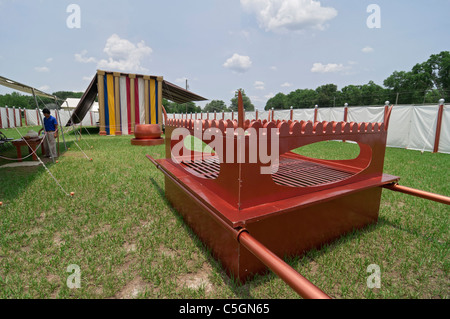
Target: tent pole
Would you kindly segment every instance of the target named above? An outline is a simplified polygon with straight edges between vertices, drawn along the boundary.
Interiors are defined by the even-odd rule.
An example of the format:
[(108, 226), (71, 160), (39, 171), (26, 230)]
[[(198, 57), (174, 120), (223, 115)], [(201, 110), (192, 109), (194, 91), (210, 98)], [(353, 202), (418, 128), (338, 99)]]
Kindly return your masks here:
[[(63, 131), (62, 126), (61, 124), (59, 125), (61, 128), (61, 132), (65, 148), (66, 152), (67, 151), (67, 147), (64, 134), (64, 129)], [(56, 112), (58, 116), (59, 121), (61, 122), (61, 119), (58, 108), (57, 98), (55, 96), (55, 104), (57, 105)], [(58, 137), (59, 139), (59, 134)], [(59, 146), (59, 143), (58, 144)]]
[(38, 112), (37, 112), (39, 117), (41, 121), (42, 126), (44, 130), (44, 132), (46, 132), (45, 130), (45, 126), (43, 121), (41, 112), (40, 111), (38, 103), (35, 92), (34, 88), (31, 88), (32, 92), (35, 102)]

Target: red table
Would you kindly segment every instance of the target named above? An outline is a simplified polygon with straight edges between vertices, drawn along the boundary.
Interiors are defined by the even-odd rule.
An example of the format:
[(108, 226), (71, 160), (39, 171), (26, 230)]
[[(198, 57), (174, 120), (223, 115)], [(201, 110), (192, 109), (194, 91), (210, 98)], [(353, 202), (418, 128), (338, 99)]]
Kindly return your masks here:
[(37, 161), (37, 159), (36, 152), (38, 147), (41, 146), (41, 151), (44, 156), (45, 152), (45, 147), (43, 142), (42, 144), (43, 137), (36, 137), (38, 138), (24, 139), (19, 139), (11, 141), (12, 144), (16, 147), (17, 151), (17, 155), (19, 159), (19, 162), (22, 162), (22, 156), (21, 147), (23, 146), (27, 146), (30, 153), (34, 152), (32, 156), (33, 160)]

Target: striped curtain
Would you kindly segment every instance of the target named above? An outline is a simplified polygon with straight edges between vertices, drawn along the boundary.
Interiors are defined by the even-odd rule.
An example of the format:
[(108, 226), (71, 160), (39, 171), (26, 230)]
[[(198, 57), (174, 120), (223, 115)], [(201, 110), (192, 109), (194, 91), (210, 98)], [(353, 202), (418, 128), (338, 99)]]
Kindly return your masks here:
[(131, 77), (127, 75), (120, 75), (116, 81), (114, 74), (106, 73), (103, 79), (104, 83), (104, 105), (99, 105), (99, 107), (104, 109), (106, 135), (115, 135), (120, 131), (122, 135), (131, 135), (134, 130), (134, 124), (157, 124), (161, 121), (158, 118), (159, 111), (158, 106), (158, 82), (156, 78), (148, 77)]

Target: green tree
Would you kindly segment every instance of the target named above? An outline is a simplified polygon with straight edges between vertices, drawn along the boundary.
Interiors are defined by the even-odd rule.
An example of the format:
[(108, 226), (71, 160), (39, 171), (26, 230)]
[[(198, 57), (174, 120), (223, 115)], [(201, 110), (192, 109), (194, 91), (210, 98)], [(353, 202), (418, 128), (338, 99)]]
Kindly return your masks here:
[(331, 107), (335, 105), (335, 99), (337, 95), (337, 85), (333, 84), (326, 84), (316, 88), (317, 96), (317, 103), (319, 106), (326, 107)]
[(265, 110), (276, 109), (284, 109), (289, 108), (287, 96), (286, 95), (282, 93), (278, 93), (273, 97), (269, 99), (266, 103)]
[(229, 108), (232, 111), (238, 111), (238, 92), (241, 91), (244, 109), (246, 111), (253, 111), (256, 109), (255, 108), (250, 99), (247, 95), (246, 97), (245, 91), (243, 89), (240, 89), (236, 90), (234, 98), (231, 99), (231, 104)]
[(314, 108), (314, 105), (317, 104), (317, 93), (315, 90), (309, 89), (297, 89), (297, 90), (290, 92), (287, 96), (287, 103), (288, 107), (293, 106), (293, 108)]
[(206, 112), (219, 112), (226, 111), (227, 109), (227, 107), (224, 101), (220, 100), (212, 100), (211, 102), (206, 104), (203, 111)]

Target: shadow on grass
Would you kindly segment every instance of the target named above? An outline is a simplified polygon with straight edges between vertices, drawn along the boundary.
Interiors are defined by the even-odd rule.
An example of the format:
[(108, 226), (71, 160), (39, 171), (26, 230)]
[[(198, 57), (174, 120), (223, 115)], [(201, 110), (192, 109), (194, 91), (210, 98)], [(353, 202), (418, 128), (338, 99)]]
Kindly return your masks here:
[(420, 238), (429, 241), (429, 242), (443, 246), (447, 245), (448, 244), (437, 239), (432, 238), (423, 234), (421, 231), (413, 229), (412, 227), (405, 227), (397, 223), (395, 223), (384, 217), (379, 217), (378, 224), (378, 226), (382, 226), (384, 225), (392, 227), (398, 230)]
[[(17, 160), (17, 151), (15, 146), (11, 145), (0, 149), (0, 201), (7, 203), (12, 201), (26, 191), (27, 187), (43, 174), (47, 174), (47, 173), (43, 165), (39, 161), (34, 161), (28, 150), (25, 146), (21, 148), (23, 160), (22, 163), (30, 163), (35, 162), (40, 164), (33, 166), (1, 167), (8, 164), (21, 163)], [(59, 158), (63, 156), (71, 147), (75, 147), (75, 141), (73, 141), (72, 133), (67, 135), (66, 136), (66, 142), (60, 137), (59, 145), (57, 143), (57, 152), (59, 148)], [(45, 154), (42, 154), (42, 149), (39, 147), (36, 154), (39, 158), (50, 171), (53, 165), (57, 164), (57, 162), (45, 157)], [(72, 139), (68, 141), (67, 138)]]
[(179, 221), (183, 228), (206, 259), (217, 274), (219, 274), (224, 283), (228, 285), (231, 290), (235, 293), (237, 297), (242, 298), (249, 299), (253, 298), (250, 291), (250, 286), (254, 284), (263, 284), (267, 281), (270, 281), (272, 277), (267, 278), (267, 275), (256, 275), (255, 278), (247, 283), (243, 284), (233, 277), (228, 276), (220, 262), (213, 254), (209, 247), (203, 243), (197, 235), (185, 222), (183, 218), (172, 206), (165, 196), (165, 191), (160, 186), (157, 181), (152, 178), (150, 178), (151, 183), (163, 199), (164, 203), (169, 207), (175, 218)]

